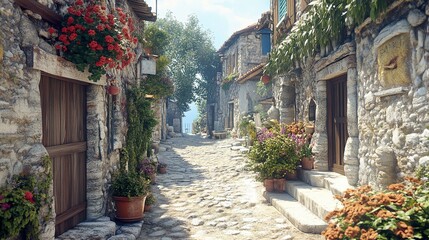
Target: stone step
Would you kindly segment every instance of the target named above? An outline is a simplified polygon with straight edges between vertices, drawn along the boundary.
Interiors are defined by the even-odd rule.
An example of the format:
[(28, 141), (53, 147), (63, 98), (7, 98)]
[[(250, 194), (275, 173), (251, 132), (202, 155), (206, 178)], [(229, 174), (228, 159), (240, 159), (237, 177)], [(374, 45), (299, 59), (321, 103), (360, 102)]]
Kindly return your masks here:
[(331, 193), (335, 195), (339, 194), (343, 194), (346, 190), (350, 188), (355, 188), (349, 184), (347, 178), (343, 175), (333, 172), (327, 172), (312, 170), (299, 170), (299, 178), (303, 181), (312, 186), (318, 187), (325, 188), (331, 191)]
[(321, 219), (324, 219), (327, 214), (337, 208), (341, 207), (341, 203), (336, 199), (334, 197), (330, 190), (321, 187), (317, 187), (309, 185), (301, 181), (292, 181), (288, 180), (286, 183), (286, 192), (294, 198), (300, 203)]
[(97, 239), (120, 240), (133, 240), (137, 239), (140, 235), (143, 221), (133, 223), (129, 223), (117, 224), (108, 217), (102, 217), (95, 220), (83, 222), (54, 239), (57, 240), (84, 239)]
[(308, 209), (290, 195), (286, 193), (274, 193), (264, 192), (264, 197), (281, 213), (298, 229), (303, 232), (308, 233), (320, 234), (327, 227), (327, 223), (314, 214)]
[(57, 240), (64, 239), (107, 239), (115, 235), (116, 229), (116, 224), (107, 217), (103, 217), (93, 221), (88, 221), (80, 223), (76, 226), (56, 238)]

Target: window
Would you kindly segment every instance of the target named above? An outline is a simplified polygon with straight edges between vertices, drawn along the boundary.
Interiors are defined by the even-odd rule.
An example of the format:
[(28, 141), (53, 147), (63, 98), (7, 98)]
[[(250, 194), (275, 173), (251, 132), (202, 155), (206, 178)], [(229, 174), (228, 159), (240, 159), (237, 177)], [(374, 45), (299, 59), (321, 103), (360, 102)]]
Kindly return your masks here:
[(308, 120), (311, 122), (315, 122), (316, 118), (316, 104), (314, 100), (312, 98), (309, 105), (309, 113)]
[(270, 52), (271, 48), (271, 33), (270, 29), (266, 28), (265, 28), (261, 30), (257, 33), (261, 35), (261, 45), (262, 55), (266, 55)]
[(278, 15), (279, 23), (281, 19), (286, 16), (287, 12), (287, 0), (278, 0)]

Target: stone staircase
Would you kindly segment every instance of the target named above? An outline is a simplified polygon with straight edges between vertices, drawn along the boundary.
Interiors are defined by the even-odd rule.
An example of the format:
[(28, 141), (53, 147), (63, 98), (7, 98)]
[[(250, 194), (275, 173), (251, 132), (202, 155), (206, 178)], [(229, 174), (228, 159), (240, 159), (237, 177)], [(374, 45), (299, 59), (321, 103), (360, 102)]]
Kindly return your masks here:
[(302, 232), (319, 234), (328, 226), (324, 219), (327, 214), (336, 208), (341, 207), (341, 203), (333, 197), (334, 195), (343, 193), (347, 188), (353, 188), (348, 183), (345, 176), (332, 172), (324, 172), (312, 170), (300, 170), (299, 175), (300, 181), (286, 181), (286, 193), (274, 193), (264, 192), (265, 198), (295, 226)]

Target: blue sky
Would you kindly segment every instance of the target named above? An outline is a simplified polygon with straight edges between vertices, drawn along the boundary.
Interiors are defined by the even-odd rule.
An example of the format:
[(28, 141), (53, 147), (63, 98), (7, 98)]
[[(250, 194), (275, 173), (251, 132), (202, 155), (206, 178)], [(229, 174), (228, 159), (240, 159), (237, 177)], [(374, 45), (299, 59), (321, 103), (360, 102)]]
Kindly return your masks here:
[[(217, 49), (235, 32), (257, 22), (263, 12), (269, 11), (270, 0), (158, 0), (158, 8), (157, 12), (159, 19), (165, 16), (167, 12), (171, 11), (176, 18), (178, 20), (185, 23), (189, 15), (194, 15), (198, 18), (202, 28), (211, 32), (213, 39), (214, 47)], [(185, 113), (185, 117), (183, 119), (183, 130), (185, 133), (185, 126), (192, 124), (193, 120), (197, 118), (198, 114), (195, 104), (191, 104), (191, 110)], [(155, 11), (155, 0), (145, 0), (152, 7), (152, 11)]]
[[(171, 11), (176, 18), (184, 23), (189, 15), (196, 15), (198, 18), (203, 28), (209, 30), (213, 35), (213, 40), (215, 48), (217, 49), (230, 37), (232, 33), (252, 24), (257, 22), (263, 12), (269, 11), (270, 0), (158, 0), (158, 17), (164, 17), (167, 12)], [(145, 0), (152, 7), (155, 12), (155, 0)]]

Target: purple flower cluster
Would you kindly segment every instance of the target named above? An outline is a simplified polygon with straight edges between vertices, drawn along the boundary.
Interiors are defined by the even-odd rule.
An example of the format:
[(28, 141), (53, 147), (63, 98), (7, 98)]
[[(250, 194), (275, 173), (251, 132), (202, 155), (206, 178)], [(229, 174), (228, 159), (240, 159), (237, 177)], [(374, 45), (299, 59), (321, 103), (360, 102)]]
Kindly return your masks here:
[[(0, 208), (3, 212), (4, 211), (8, 210), (11, 206), (11, 204), (7, 203), (0, 203)], [(0, 195), (0, 201), (4, 199), (4, 196)]]
[(149, 160), (147, 158), (143, 160), (139, 167), (140, 173), (144, 174), (148, 176), (154, 174), (155, 174), (155, 167), (154, 163)]
[(257, 138), (260, 143), (261, 143), (267, 140), (267, 139), (272, 138), (276, 135), (275, 134), (266, 128), (262, 128), (257, 134)]

